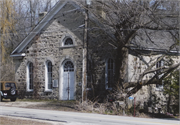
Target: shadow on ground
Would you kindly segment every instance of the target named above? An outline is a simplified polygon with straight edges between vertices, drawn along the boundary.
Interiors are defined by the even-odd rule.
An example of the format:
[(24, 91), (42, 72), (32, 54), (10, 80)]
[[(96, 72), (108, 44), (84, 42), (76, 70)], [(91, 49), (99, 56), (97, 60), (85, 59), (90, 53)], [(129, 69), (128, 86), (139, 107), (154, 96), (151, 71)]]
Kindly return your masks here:
[(175, 116), (171, 116), (164, 114), (160, 114), (156, 113), (158, 114), (152, 113), (148, 113), (145, 115), (147, 115), (151, 118), (157, 118), (171, 120), (175, 120), (180, 121), (180, 119), (178, 118), (173, 117)]
[(70, 111), (77, 112), (78, 110), (76, 108), (77, 103), (75, 102), (64, 101), (60, 102), (59, 101), (57, 102), (48, 102), (37, 104), (36, 106), (30, 105), (25, 108), (35, 108), (49, 110), (53, 110), (66, 111)]

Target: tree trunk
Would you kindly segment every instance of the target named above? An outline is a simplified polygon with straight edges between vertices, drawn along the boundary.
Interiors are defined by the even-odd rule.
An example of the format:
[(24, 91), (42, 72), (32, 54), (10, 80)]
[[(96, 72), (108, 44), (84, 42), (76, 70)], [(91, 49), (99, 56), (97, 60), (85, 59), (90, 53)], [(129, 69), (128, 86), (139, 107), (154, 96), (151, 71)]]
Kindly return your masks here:
[(127, 73), (126, 75), (126, 69), (127, 63), (126, 65), (127, 61), (127, 54), (128, 50), (121, 45), (121, 46), (118, 47), (116, 53), (115, 68), (115, 80), (116, 86), (114, 87), (117, 87), (117, 85), (121, 87), (123, 89), (124, 89), (123, 84), (124, 81), (127, 76), (126, 77)]

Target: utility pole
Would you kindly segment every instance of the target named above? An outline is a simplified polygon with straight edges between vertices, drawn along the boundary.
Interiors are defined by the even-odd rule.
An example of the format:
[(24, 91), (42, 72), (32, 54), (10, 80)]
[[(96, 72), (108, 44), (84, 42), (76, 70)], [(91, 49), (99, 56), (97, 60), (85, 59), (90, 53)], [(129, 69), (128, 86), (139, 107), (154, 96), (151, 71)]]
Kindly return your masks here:
[(87, 89), (86, 91), (87, 85), (87, 69), (88, 53), (88, 20), (89, 16), (88, 14), (88, 10), (90, 3), (90, 2), (91, 1), (87, 0), (86, 1), (85, 5), (86, 4), (85, 8), (86, 6), (85, 13), (85, 19), (84, 24), (85, 22), (84, 32), (83, 47), (83, 69), (82, 76), (83, 74), (82, 81), (82, 102), (87, 101)]

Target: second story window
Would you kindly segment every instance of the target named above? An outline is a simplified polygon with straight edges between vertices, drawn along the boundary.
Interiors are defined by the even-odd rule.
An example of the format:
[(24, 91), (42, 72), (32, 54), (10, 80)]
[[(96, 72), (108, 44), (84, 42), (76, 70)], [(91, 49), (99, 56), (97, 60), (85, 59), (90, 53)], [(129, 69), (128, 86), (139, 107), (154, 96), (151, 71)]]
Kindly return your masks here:
[(71, 38), (67, 38), (64, 42), (64, 46), (68, 46), (73, 45), (73, 40)]

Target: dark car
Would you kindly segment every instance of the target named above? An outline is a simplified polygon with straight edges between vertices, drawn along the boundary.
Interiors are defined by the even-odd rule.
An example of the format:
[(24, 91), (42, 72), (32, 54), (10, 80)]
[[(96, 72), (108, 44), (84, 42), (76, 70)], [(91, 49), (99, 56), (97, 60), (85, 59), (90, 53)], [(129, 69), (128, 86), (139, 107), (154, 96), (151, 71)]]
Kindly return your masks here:
[(1, 102), (3, 98), (6, 99), (10, 99), (12, 101), (16, 101), (16, 99), (18, 96), (17, 86), (15, 82), (11, 81), (0, 81), (0, 88), (1, 86), (0, 90), (1, 100)]

